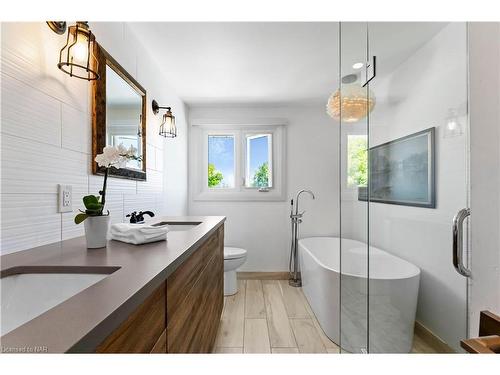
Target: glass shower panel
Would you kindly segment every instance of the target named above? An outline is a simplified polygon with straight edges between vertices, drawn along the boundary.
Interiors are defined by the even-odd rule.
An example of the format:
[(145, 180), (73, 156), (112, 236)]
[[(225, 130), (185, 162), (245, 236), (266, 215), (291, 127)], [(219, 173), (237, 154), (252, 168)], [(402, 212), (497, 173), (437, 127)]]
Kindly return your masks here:
[(367, 156), (368, 142), (368, 120), (367, 113), (371, 104), (368, 94), (368, 88), (364, 86), (367, 50), (367, 23), (340, 23), (340, 92), (336, 92), (330, 99), (328, 107), (331, 115), (340, 119), (340, 208), (341, 212), (340, 225), (340, 342), (341, 352), (362, 353), (368, 351), (368, 207), (367, 196), (368, 160)]
[[(377, 64), (376, 76), (369, 84), (370, 96), (375, 105), (369, 115), (369, 209), (364, 202), (355, 202), (361, 207), (349, 221), (360, 227), (361, 233), (369, 233), (369, 252), (368, 349), (370, 353), (379, 352), (389, 353), (433, 350), (424, 344), (419, 333), (431, 333), (444, 343), (440, 350), (459, 350), (460, 339), (467, 337), (467, 279), (456, 272), (452, 264), (452, 221), (455, 214), (468, 205), (467, 29), (465, 23), (368, 23), (368, 61), (375, 55)], [(345, 235), (355, 236), (345, 230)], [(368, 232), (363, 224), (368, 224)]]

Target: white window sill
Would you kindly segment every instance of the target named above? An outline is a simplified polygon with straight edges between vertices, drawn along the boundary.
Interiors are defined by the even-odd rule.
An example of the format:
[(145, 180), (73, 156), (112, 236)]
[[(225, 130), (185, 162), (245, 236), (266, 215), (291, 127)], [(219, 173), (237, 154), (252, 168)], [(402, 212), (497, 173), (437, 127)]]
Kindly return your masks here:
[(226, 191), (209, 191), (201, 192), (192, 197), (194, 201), (285, 201), (286, 197), (285, 194), (279, 191), (274, 190), (270, 190), (266, 192), (261, 192), (257, 190), (247, 191), (236, 191), (232, 192)]

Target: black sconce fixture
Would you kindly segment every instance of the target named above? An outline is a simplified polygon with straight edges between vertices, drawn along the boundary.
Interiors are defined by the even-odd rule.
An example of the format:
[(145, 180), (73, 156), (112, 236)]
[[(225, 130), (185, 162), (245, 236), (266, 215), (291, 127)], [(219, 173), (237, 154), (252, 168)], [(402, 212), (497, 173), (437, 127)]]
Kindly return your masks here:
[(175, 123), (175, 118), (171, 111), (171, 107), (167, 107), (159, 106), (155, 99), (152, 102), (152, 110), (155, 115), (159, 113), (160, 109), (166, 109), (166, 113), (163, 116), (159, 131), (159, 135), (168, 138), (175, 138), (177, 135), (177, 129)]
[[(98, 68), (98, 62), (94, 54), (95, 37), (90, 30), (87, 22), (78, 21), (75, 25), (68, 28), (67, 39), (65, 46), (61, 49), (59, 59), (58, 68), (70, 76), (90, 81), (99, 79)], [(48, 21), (47, 24), (56, 33), (62, 35), (66, 30), (66, 22), (62, 21)]]

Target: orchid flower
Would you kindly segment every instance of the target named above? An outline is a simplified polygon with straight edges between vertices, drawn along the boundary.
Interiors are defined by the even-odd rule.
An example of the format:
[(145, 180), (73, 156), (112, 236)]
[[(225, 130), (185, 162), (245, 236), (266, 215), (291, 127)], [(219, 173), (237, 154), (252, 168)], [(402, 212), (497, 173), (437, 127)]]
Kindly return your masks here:
[(105, 168), (103, 188), (99, 193), (100, 197), (92, 195), (86, 196), (83, 199), (86, 210), (78, 214), (75, 218), (75, 223), (78, 224), (85, 220), (88, 216), (102, 216), (105, 203), (107, 182), (108, 172), (110, 167), (118, 168), (124, 168), (129, 160), (142, 160), (142, 157), (137, 155), (137, 149), (132, 145), (127, 149), (122, 143), (116, 147), (112, 146), (108, 146), (104, 147), (103, 152), (97, 155), (94, 160), (99, 166)]

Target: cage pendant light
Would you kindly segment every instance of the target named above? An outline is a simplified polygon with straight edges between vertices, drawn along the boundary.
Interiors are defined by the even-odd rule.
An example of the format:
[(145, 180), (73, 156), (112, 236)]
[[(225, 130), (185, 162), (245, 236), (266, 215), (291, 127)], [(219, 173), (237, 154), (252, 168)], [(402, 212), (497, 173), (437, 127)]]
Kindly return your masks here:
[(159, 129), (159, 135), (168, 138), (173, 138), (177, 137), (177, 130), (175, 122), (175, 117), (172, 113), (171, 108), (172, 107), (160, 106), (155, 99), (152, 102), (152, 109), (154, 114), (157, 115), (160, 111), (160, 109), (166, 109), (166, 113), (162, 117), (162, 122)]
[(59, 59), (58, 68), (71, 76), (90, 81), (99, 79), (98, 68), (98, 62), (94, 54), (95, 37), (90, 30), (87, 22), (77, 22), (75, 25), (68, 28), (67, 40), (65, 46), (61, 49)]
[(172, 113), (170, 107), (168, 107), (166, 112), (163, 116), (162, 122), (160, 126), (159, 133), (162, 136), (168, 138), (173, 138), (177, 137), (177, 130), (175, 122), (175, 115), (174, 117)]

